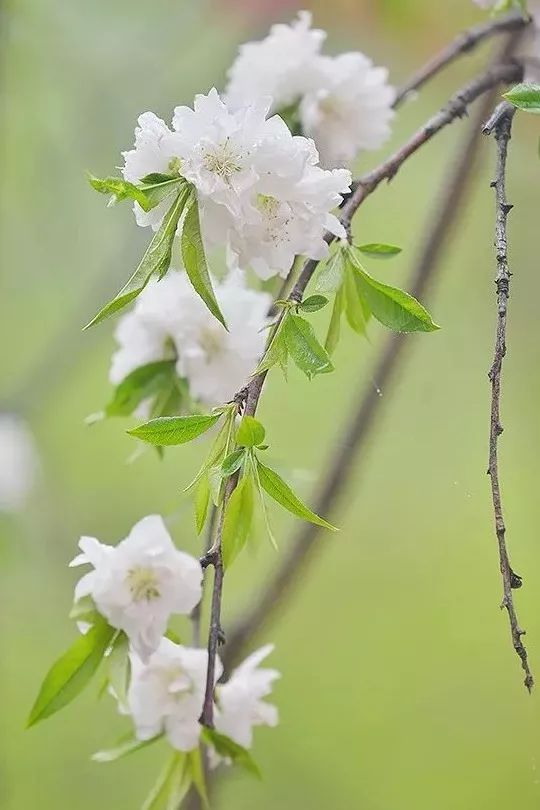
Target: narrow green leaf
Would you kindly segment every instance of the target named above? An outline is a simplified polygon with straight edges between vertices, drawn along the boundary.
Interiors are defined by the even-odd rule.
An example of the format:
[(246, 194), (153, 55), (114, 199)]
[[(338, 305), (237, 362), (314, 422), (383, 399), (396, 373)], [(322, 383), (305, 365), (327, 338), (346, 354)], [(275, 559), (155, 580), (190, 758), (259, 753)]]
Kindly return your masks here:
[(146, 185), (162, 184), (174, 180), (184, 180), (177, 174), (170, 174), (154, 172), (147, 175), (140, 179), (139, 183)]
[(131, 668), (129, 654), (129, 643), (128, 638), (124, 632), (119, 632), (114, 639), (107, 659), (108, 669), (108, 682), (121, 708), (127, 706), (127, 697)]
[(279, 365), (282, 369), (286, 378), (287, 376), (287, 359), (288, 355), (283, 333), (284, 325), (288, 317), (288, 313), (284, 313), (278, 324), (264, 355), (254, 373), (254, 376), (267, 371), (275, 365)]
[(265, 429), (259, 421), (249, 415), (245, 415), (242, 419), (238, 428), (236, 436), (236, 441), (238, 445), (249, 448), (259, 445), (264, 441), (265, 435)]
[(339, 531), (336, 527), (326, 521), (315, 513), (300, 500), (282, 478), (273, 470), (263, 464), (257, 458), (257, 466), (260, 483), (264, 490), (278, 503), (294, 515), (300, 518), (333, 531)]
[(208, 508), (210, 499), (210, 489), (208, 479), (206, 476), (202, 476), (197, 485), (195, 491), (195, 521), (197, 534), (200, 535), (205, 525), (208, 512)]
[(241, 447), (228, 455), (224, 460), (221, 467), (223, 477), (228, 477), (238, 471), (241, 467), (244, 461), (246, 451), (244, 447)]
[(164, 734), (160, 734), (147, 740), (139, 740), (132, 737), (119, 743), (115, 746), (109, 749), (99, 751), (93, 754), (91, 760), (100, 763), (107, 763), (115, 761), (150, 745), (156, 742), (162, 738)]
[(506, 99), (518, 109), (535, 114), (540, 114), (540, 85), (533, 83), (522, 83), (515, 86), (502, 96)]
[(115, 631), (101, 618), (92, 627), (87, 633), (79, 636), (73, 644), (53, 665), (45, 677), (29, 717), (28, 726), (32, 726), (39, 721), (45, 719), (66, 706), (77, 697), (95, 674), (110, 643)]
[(371, 244), (366, 244), (355, 246), (357, 250), (370, 257), (373, 258), (387, 259), (396, 256), (403, 251), (400, 247), (394, 245), (379, 243), (369, 243)]
[(263, 490), (259, 476), (258, 462), (252, 450), (249, 453), (249, 458), (252, 474), (256, 485), (266, 530), (271, 544), (276, 551), (279, 549), (271, 527), (267, 509)]
[(212, 314), (227, 328), (224, 318), (217, 302), (208, 270), (200, 226), (199, 210), (196, 192), (192, 190), (187, 205), (187, 211), (184, 222), (181, 241), (183, 262), (188, 276), (195, 290), (204, 302)]
[(137, 186), (120, 178), (116, 177), (97, 178), (90, 173), (86, 173), (90, 184), (99, 193), (112, 195), (114, 201), (119, 202), (128, 199), (134, 200), (146, 211), (151, 210), (144, 191)]
[(221, 464), (227, 453), (233, 437), (236, 407), (225, 413), (225, 419), (211, 448), (209, 455), (199, 470), (196, 476), (184, 490), (185, 493), (195, 486), (200, 481), (201, 477), (207, 473), (210, 468)]
[(178, 195), (165, 216), (159, 229), (148, 246), (139, 265), (129, 280), (112, 301), (105, 305), (97, 314), (83, 329), (87, 329), (110, 316), (123, 308), (137, 297), (147, 285), (152, 275), (164, 276), (170, 266), (173, 243), (180, 217), (188, 195), (187, 190), (183, 189)]
[(384, 325), (396, 331), (405, 332), (423, 331), (428, 332), (439, 329), (425, 308), (413, 297), (404, 291), (381, 283), (367, 274), (360, 264), (357, 257), (351, 252), (362, 295), (366, 300), (374, 316)]
[(201, 735), (204, 742), (208, 745), (214, 748), (217, 753), (222, 757), (230, 759), (236, 765), (243, 768), (250, 773), (260, 779), (261, 773), (259, 768), (249, 751), (225, 735), (221, 734), (214, 729), (208, 728), (203, 728)]
[(350, 327), (358, 334), (365, 337), (367, 336), (367, 323), (370, 315), (370, 311), (364, 298), (363, 291), (359, 285), (356, 271), (354, 266), (350, 263), (348, 263), (344, 285), (345, 305), (345, 310), (347, 321)]
[(312, 295), (307, 298), (300, 303), (299, 306), (300, 309), (305, 312), (314, 312), (318, 311), (326, 306), (329, 302), (328, 298), (322, 295)]
[(283, 335), (288, 352), (299, 369), (310, 379), (317, 374), (331, 372), (334, 368), (325, 348), (319, 342), (310, 323), (296, 314), (288, 313), (283, 328)]
[(200, 748), (197, 748), (192, 751), (188, 752), (186, 767), (191, 777), (192, 782), (200, 796), (203, 808), (208, 809), (210, 805), (207, 792), (205, 776)]
[(240, 480), (227, 502), (225, 510), (222, 534), (222, 552), (224, 567), (228, 569), (246, 544), (251, 528), (253, 513), (253, 490), (251, 474), (246, 473)]
[(175, 374), (175, 360), (165, 360), (147, 364), (139, 367), (126, 376), (116, 388), (112, 398), (105, 408), (106, 415), (110, 417), (130, 415), (138, 406), (141, 402), (164, 388)]
[(329, 355), (333, 353), (339, 342), (341, 327), (341, 319), (345, 306), (345, 292), (343, 284), (336, 292), (327, 334), (325, 342), (325, 348)]
[(211, 428), (221, 417), (221, 413), (205, 415), (196, 415), (181, 417), (159, 417), (128, 431), (130, 435), (154, 445), (165, 446), (179, 445), (193, 440)]
[(143, 210), (150, 211), (173, 194), (178, 192), (181, 186), (187, 187), (186, 179), (177, 175), (174, 177), (168, 177), (164, 175), (148, 175), (153, 179), (147, 182), (146, 178), (139, 187), (146, 199), (146, 208)]
[(329, 295), (337, 291), (341, 286), (343, 281), (344, 267), (344, 250), (339, 246), (322, 267), (315, 281), (315, 287), (316, 291), (324, 294)]
[(186, 755), (182, 752), (175, 752), (163, 770), (142, 806), (142, 810), (177, 810), (188, 791), (192, 780), (188, 772)]

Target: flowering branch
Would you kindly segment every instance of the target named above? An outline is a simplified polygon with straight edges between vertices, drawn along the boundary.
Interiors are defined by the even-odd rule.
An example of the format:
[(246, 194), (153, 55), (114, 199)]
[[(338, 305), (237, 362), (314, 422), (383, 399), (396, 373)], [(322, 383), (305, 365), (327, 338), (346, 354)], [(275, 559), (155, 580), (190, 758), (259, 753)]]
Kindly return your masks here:
[(530, 23), (530, 18), (518, 11), (514, 11), (504, 16), (494, 18), (471, 28), (458, 35), (452, 42), (429, 61), (405, 84), (398, 90), (394, 103), (394, 108), (400, 106), (412, 92), (416, 91), (443, 69), (461, 56), (469, 53), (479, 44), (485, 40), (501, 33), (519, 30)]
[[(487, 95), (471, 120), (463, 144), (459, 147), (457, 160), (442, 184), (444, 192), (435, 216), (426, 231), (427, 237), (419, 256), (410, 290), (415, 297), (423, 298), (440, 265), (440, 258), (467, 194), (475, 159), (481, 139), (481, 125), (492, 108), (496, 92), (493, 88)], [(267, 583), (254, 604), (244, 612), (228, 634), (226, 647), (222, 656), (225, 669), (230, 670), (253, 638), (270, 620), (295, 585), (300, 582), (298, 574), (305, 571), (307, 565), (319, 548), (313, 542), (317, 532), (317, 527), (307, 524), (301, 527), (272, 577)], [(331, 513), (349, 480), (355, 459), (370, 435), (381, 406), (381, 399), (371, 384), (361, 394), (358, 404), (344, 428), (338, 450), (325, 477), (315, 503), (316, 512)], [(406, 348), (411, 345), (404, 334), (390, 335), (381, 350), (372, 376), (386, 392), (394, 379)]]
[[(341, 221), (348, 232), (353, 215), (364, 201), (384, 180), (391, 180), (405, 161), (444, 127), (466, 114), (468, 106), (480, 96), (501, 83), (519, 80), (523, 69), (516, 63), (505, 65), (495, 65), (452, 97), (448, 104), (415, 133), (410, 140), (377, 168), (357, 181), (353, 192), (342, 207)], [(208, 644), (209, 657), (204, 708), (201, 722), (209, 727), (213, 723), (214, 668), (220, 630), (221, 600), (223, 581), (223, 563), (221, 553), (223, 518), (228, 501), (237, 484), (233, 477), (228, 481), (221, 508), (221, 516), (212, 555), (206, 557), (205, 563), (214, 565), (215, 571), (211, 619)], [(252, 378), (247, 387), (245, 414), (251, 417), (255, 415), (266, 377), (266, 370)], [(288, 302), (300, 302), (307, 287), (318, 265), (318, 260), (309, 260), (305, 264), (288, 298)], [(276, 330), (285, 315), (284, 309), (276, 325)], [(327, 240), (332, 241), (334, 237), (327, 233)]]
[(514, 605), (512, 590), (522, 587), (522, 579), (513, 570), (510, 563), (505, 537), (506, 533), (498, 473), (498, 440), (503, 430), (500, 421), (500, 409), (501, 379), (503, 360), (506, 353), (506, 331), (507, 309), (511, 273), (508, 266), (507, 243), (507, 216), (513, 206), (508, 203), (506, 195), (506, 172), (508, 145), (511, 137), (511, 130), (514, 110), (505, 108), (501, 113), (500, 109), (494, 123), (489, 122), (485, 129), (492, 127), (497, 144), (497, 166), (495, 179), (492, 183), (496, 196), (496, 217), (495, 240), (497, 267), (496, 283), (497, 297), (497, 322), (494, 358), (489, 374), (492, 390), (491, 405), (488, 473), (490, 477), (496, 533), (498, 544), (500, 567), (503, 583), (503, 597), (501, 608), (506, 608), (509, 619), (513, 646), (520, 659), (525, 675), (524, 683), (527, 689), (531, 691), (534, 681), (529, 665), (526, 649), (522, 642), (522, 637), (526, 632), (520, 629)]

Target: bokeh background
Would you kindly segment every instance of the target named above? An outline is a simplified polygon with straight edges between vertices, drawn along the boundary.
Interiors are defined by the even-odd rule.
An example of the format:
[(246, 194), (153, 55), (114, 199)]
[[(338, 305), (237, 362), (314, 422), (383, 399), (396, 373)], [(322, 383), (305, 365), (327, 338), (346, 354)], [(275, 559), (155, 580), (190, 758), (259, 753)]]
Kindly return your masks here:
[[(197, 466), (201, 448), (195, 445), (168, 452), (162, 464), (152, 452), (127, 465), (133, 446), (122, 420), (86, 427), (83, 418), (107, 401), (113, 324), (107, 323), (83, 335), (79, 327), (124, 282), (148, 235), (135, 227), (128, 205), (111, 211), (87, 185), (84, 170), (107, 175), (131, 145), (136, 115), (150, 108), (167, 119), (176, 103), (191, 103), (194, 93), (221, 86), (239, 42), (263, 35), (270, 22), (289, 19), (299, 4), (282, 0), (170, 0), (67, 3), (62, 0), (2, 0), (0, 23), (1, 171), (1, 296), (0, 301), (1, 409), (16, 409), (31, 421), (41, 457), (39, 479), (24, 514), (0, 517), (0, 806), (2, 810), (125, 809), (138, 807), (160, 768), (165, 752), (156, 747), (110, 766), (90, 763), (90, 753), (113, 742), (125, 727), (107, 696), (96, 703), (97, 682), (72, 707), (26, 733), (23, 723), (45, 670), (75, 635), (67, 616), (76, 574), (66, 568), (81, 533), (115, 543), (145, 513), (165, 514), (177, 542), (197, 551), (190, 504), (179, 494)], [(486, 473), (489, 396), (488, 377), (494, 330), (493, 194), (488, 187), (495, 148), (486, 141), (470, 199), (453, 234), (430, 305), (441, 332), (408, 338), (413, 344), (396, 386), (380, 393), (380, 417), (334, 519), (343, 527), (339, 535), (319, 535), (317, 563), (304, 573), (294, 597), (257, 642), (276, 641), (272, 663), (284, 673), (274, 695), (282, 717), (278, 729), (257, 731), (255, 754), (266, 776), (261, 784), (238, 772), (224, 783), (214, 805), (220, 809), (455, 810), (540, 807), (540, 714), (537, 694), (527, 695), (499, 605), (501, 588)], [(511, 255), (514, 270), (504, 387), (501, 471), (512, 558), (526, 585), (516, 596), (534, 670), (540, 675), (540, 469), (538, 299), (538, 120), (518, 116), (510, 161)], [(373, 326), (369, 343), (347, 332), (336, 356), (337, 371), (310, 383), (293, 373), (288, 386), (275, 373), (265, 391), (260, 414), (268, 429), (273, 460), (309, 500), (359, 390), (377, 384), (370, 369), (384, 334)], [(317, 24), (329, 30), (329, 52), (359, 48), (387, 66), (396, 85), (456, 32), (482, 16), (469, 0), (434, 3), (427, 0), (308, 0)], [(461, 124), (455, 124), (409, 162), (390, 188), (381, 189), (363, 208), (354, 225), (363, 241), (391, 241), (405, 248), (399, 258), (370, 268), (387, 282), (405, 285)], [(486, 49), (451, 69), (402, 110), (396, 122), (394, 144), (402, 140), (486, 59)], [(256, 593), (277, 560), (261, 532), (257, 549), (238, 562), (227, 581), (225, 627)], [(274, 523), (283, 548), (289, 543), (295, 520), (276, 509)], [(366, 155), (359, 169), (373, 165), (381, 155)]]

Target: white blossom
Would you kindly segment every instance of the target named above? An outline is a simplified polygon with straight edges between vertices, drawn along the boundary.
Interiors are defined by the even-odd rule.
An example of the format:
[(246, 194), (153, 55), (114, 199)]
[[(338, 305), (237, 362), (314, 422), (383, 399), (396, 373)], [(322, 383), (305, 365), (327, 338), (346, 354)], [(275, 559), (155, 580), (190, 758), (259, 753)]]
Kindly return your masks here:
[[(208, 661), (208, 650), (183, 647), (163, 637), (157, 650), (145, 664), (136, 654), (131, 653), (131, 677), (127, 701), (127, 711), (133, 719), (137, 739), (146, 740), (164, 732), (170, 744), (177, 750), (190, 751), (198, 745), (200, 730), (199, 718), (203, 709)], [(216, 679), (220, 677), (222, 670), (221, 661), (216, 658)]]
[(384, 68), (375, 67), (370, 59), (360, 52), (347, 53), (334, 57), (320, 55), (320, 49), (325, 37), (324, 32), (310, 30), (311, 15), (304, 11), (291, 26), (281, 25), (273, 27), (268, 37), (261, 42), (243, 44), (230, 71), (226, 97), (233, 106), (245, 105), (264, 93), (273, 98), (272, 109), (279, 113), (297, 104), (302, 134), (313, 139), (319, 152), (321, 167), (330, 168), (348, 166), (362, 150), (379, 148), (389, 135), (395, 91), (387, 82), (388, 71)]
[(246, 288), (242, 274), (232, 273), (223, 284), (214, 282), (215, 295), (228, 325), (228, 331), (214, 318), (194, 290), (185, 273), (171, 270), (161, 281), (151, 281), (138, 298), (134, 309), (120, 320), (115, 334), (120, 347), (113, 356), (110, 374), (111, 381), (116, 385), (138, 366), (176, 356), (176, 369), (179, 377), (186, 379), (192, 398), (207, 406), (214, 406), (228, 401), (247, 381), (264, 349), (265, 334), (262, 330), (268, 322), (267, 314), (271, 303), (271, 295)]
[(300, 115), (303, 133), (314, 139), (319, 152), (321, 165), (328, 168), (349, 165), (362, 150), (378, 149), (390, 135), (390, 123), (394, 115), (392, 107), (396, 92), (387, 82), (388, 72), (386, 68), (376, 67), (363, 53), (355, 52), (332, 57), (319, 57), (317, 64), (318, 83), (316, 87), (304, 96), (300, 105)]
[[(170, 135), (171, 131), (164, 121), (151, 112), (144, 112), (138, 119), (138, 126), (135, 131), (135, 140), (134, 149), (122, 153), (125, 162), (122, 171), (124, 179), (132, 183), (136, 183), (150, 173), (170, 173), (178, 170), (178, 163), (171, 158), (165, 146), (167, 142), (166, 136)], [(149, 212), (145, 212), (136, 201), (133, 205), (137, 224), (143, 227), (150, 226), (156, 231), (171, 204), (170, 199), (165, 199)]]
[[(319, 260), (327, 255), (328, 247), (323, 238), (326, 227), (339, 236), (345, 235), (337, 219), (330, 214), (350, 188), (351, 176), (347, 170), (324, 171), (319, 167), (317, 151), (309, 139), (293, 136), (279, 116), (267, 117), (272, 99), (259, 96), (246, 106), (234, 110), (222, 100), (213, 88), (208, 95), (196, 95), (193, 109), (183, 106), (175, 108), (171, 132), (161, 120), (147, 113), (141, 118), (134, 151), (126, 154), (125, 174), (130, 180), (143, 171), (162, 171), (171, 166), (195, 186), (200, 210), (202, 236), (206, 247), (225, 246), (230, 266), (244, 270), (251, 266), (263, 279), (278, 274), (286, 276), (297, 253)], [(152, 225), (156, 228), (165, 211), (157, 208), (152, 211)], [(137, 217), (140, 224), (148, 224), (139, 210)]]
[(318, 153), (312, 141), (299, 136), (293, 137), (285, 126), (282, 141), (288, 145), (289, 159), (287, 173), (279, 171), (279, 163), (268, 164), (268, 170), (261, 175), (256, 202), (257, 217), (230, 233), (230, 248), (235, 262), (241, 267), (251, 266), (262, 279), (267, 279), (276, 274), (286, 278), (296, 255), (304, 255), (314, 259), (322, 259), (328, 255), (328, 246), (324, 238), (326, 230), (341, 238), (346, 238), (345, 230), (335, 215), (330, 212), (337, 207), (350, 187), (351, 173), (344, 169), (329, 171), (322, 170), (318, 165)]
[(34, 439), (27, 424), (19, 417), (10, 413), (0, 413), (0, 512), (16, 512), (22, 510), (34, 484), (38, 466), (38, 458)]
[(240, 666), (233, 671), (229, 680), (225, 684), (216, 686), (215, 726), (217, 730), (245, 748), (250, 748), (253, 741), (253, 728), (259, 725), (276, 726), (278, 722), (278, 712), (275, 706), (267, 703), (262, 699), (271, 694), (273, 682), (281, 676), (278, 671), (271, 669), (262, 669), (258, 666), (274, 649), (273, 645), (269, 644), (250, 655)]
[(153, 515), (142, 519), (133, 527), (127, 538), (114, 547), (103, 544), (93, 537), (82, 537), (78, 545), (82, 552), (70, 563), (71, 567), (90, 563), (94, 569), (82, 577), (75, 588), (75, 602), (86, 596), (91, 596), (98, 611), (106, 618), (110, 625), (125, 632), (138, 655), (144, 660), (156, 650), (166, 630), (170, 616), (174, 614), (189, 614), (201, 598), (202, 569), (197, 559), (176, 549), (161, 517)]
[(229, 71), (226, 98), (234, 107), (239, 107), (262, 95), (268, 95), (273, 99), (273, 111), (278, 111), (299, 101), (304, 94), (312, 89), (315, 76), (315, 64), (326, 35), (324, 31), (311, 28), (311, 13), (303, 11), (291, 25), (277, 24), (272, 27), (268, 36), (261, 41), (246, 43), (240, 46), (239, 54)]

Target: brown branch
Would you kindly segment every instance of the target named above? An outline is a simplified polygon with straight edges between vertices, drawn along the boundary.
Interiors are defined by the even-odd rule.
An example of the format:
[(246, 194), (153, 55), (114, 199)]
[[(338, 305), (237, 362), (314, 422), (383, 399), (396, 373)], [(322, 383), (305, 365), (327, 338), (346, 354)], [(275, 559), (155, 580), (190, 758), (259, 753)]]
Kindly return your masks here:
[[(200, 647), (201, 639), (201, 619), (205, 588), (205, 579), (203, 577), (201, 598), (199, 602), (192, 611), (190, 616), (192, 627), (192, 647)], [(217, 508), (212, 504), (205, 536), (204, 551), (203, 559), (208, 553), (213, 543), (213, 538), (216, 527), (217, 515)]]
[(528, 661), (527, 652), (522, 642), (522, 637), (526, 632), (520, 629), (515, 609), (512, 590), (522, 587), (522, 580), (513, 570), (510, 563), (505, 537), (506, 532), (500, 488), (498, 466), (498, 439), (503, 430), (500, 421), (501, 380), (503, 361), (506, 351), (506, 333), (507, 309), (511, 274), (508, 263), (507, 234), (507, 218), (512, 206), (508, 203), (506, 195), (506, 173), (508, 146), (511, 136), (512, 123), (515, 110), (506, 108), (502, 112), (499, 108), (494, 121), (488, 123), (493, 130), (497, 145), (497, 162), (496, 177), (491, 185), (495, 189), (496, 201), (496, 216), (495, 239), (497, 270), (495, 282), (497, 301), (497, 324), (493, 364), (489, 372), (492, 392), (491, 401), (488, 473), (490, 477), (495, 524), (503, 586), (503, 597), (501, 608), (506, 608), (509, 620), (513, 645), (525, 674), (524, 684), (530, 692), (534, 682)]
[[(411, 293), (419, 298), (424, 297), (426, 290), (435, 277), (443, 251), (458, 216), (463, 213), (463, 206), (481, 139), (480, 127), (496, 100), (493, 89), (485, 98), (472, 119), (463, 142), (458, 148), (458, 157), (442, 184), (443, 194), (433, 219), (426, 228), (427, 238), (419, 256), (411, 286)], [(253, 637), (269, 622), (282, 607), (295, 586), (305, 581), (306, 567), (321, 548), (314, 542), (318, 532), (318, 528), (311, 524), (303, 524), (281, 560), (277, 569), (252, 606), (243, 613), (229, 633), (223, 657), (224, 664), (227, 671), (240, 660)], [(388, 402), (388, 397), (382, 400), (372, 385), (366, 388), (362, 385), (359, 401), (343, 431), (337, 452), (315, 500), (315, 510), (320, 514), (331, 513), (350, 478), (355, 460), (370, 436), (383, 402)], [(381, 350), (372, 375), (378, 386), (387, 393), (403, 360), (405, 350), (413, 344), (405, 334), (389, 335)]]
[[(347, 231), (354, 214), (365, 200), (383, 181), (392, 179), (404, 162), (447, 125), (467, 114), (467, 107), (479, 97), (501, 83), (519, 80), (522, 74), (521, 66), (512, 63), (494, 66), (474, 80), (455, 95), (447, 105), (418, 130), (406, 144), (377, 168), (359, 180), (353, 191), (342, 207), (342, 221)], [(203, 561), (206, 565), (214, 565), (215, 571), (208, 648), (209, 659), (204, 706), (200, 722), (211, 727), (213, 721), (213, 701), (215, 660), (221, 628), (221, 598), (223, 583), (223, 567), (221, 555), (221, 541), (224, 513), (228, 500), (236, 485), (238, 479), (233, 476), (228, 480), (223, 499), (214, 547)], [(267, 374), (264, 372), (253, 377), (247, 387), (245, 413), (251, 416), (255, 414)], [(290, 301), (301, 301), (306, 288), (318, 264), (317, 260), (307, 260), (289, 296)], [(327, 234), (327, 241), (332, 241), (334, 237)]]
[(453, 41), (429, 61), (416, 73), (411, 78), (408, 82), (398, 89), (393, 106), (396, 108), (404, 102), (409, 94), (417, 90), (447, 66), (463, 55), (469, 53), (479, 44), (492, 36), (521, 29), (530, 23), (530, 18), (516, 11), (504, 16), (489, 20), (460, 33)]

